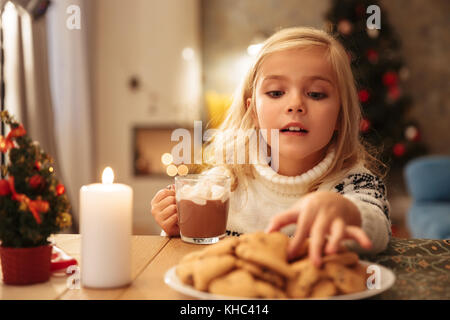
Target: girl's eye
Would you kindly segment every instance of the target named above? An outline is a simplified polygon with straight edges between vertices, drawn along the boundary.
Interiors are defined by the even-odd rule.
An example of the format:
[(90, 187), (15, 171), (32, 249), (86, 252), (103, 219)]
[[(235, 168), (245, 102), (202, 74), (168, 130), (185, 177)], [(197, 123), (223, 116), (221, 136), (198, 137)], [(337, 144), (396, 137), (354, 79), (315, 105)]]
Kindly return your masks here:
[(276, 91), (270, 91), (266, 93), (268, 95), (273, 98), (277, 98), (281, 97), (284, 93), (283, 91), (274, 90)]
[(307, 95), (315, 100), (320, 100), (326, 98), (327, 96), (326, 94), (318, 92), (308, 92)]

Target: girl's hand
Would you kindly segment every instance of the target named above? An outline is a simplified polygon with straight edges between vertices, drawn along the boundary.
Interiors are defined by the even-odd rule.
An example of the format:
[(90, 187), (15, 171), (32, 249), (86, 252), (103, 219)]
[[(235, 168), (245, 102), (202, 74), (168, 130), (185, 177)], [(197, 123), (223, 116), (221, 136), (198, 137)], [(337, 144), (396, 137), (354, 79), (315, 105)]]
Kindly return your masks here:
[(370, 249), (372, 244), (365, 232), (361, 228), (361, 218), (358, 208), (349, 200), (337, 193), (329, 191), (316, 191), (305, 196), (291, 207), (288, 211), (280, 213), (273, 217), (266, 231), (267, 232), (276, 231), (285, 226), (297, 222), (297, 227), (294, 236), (289, 243), (288, 252), (289, 259), (295, 258), (299, 251), (305, 239), (310, 235), (309, 257), (318, 268), (321, 264), (321, 259), (323, 248), (326, 254), (338, 253), (340, 241), (347, 238), (356, 240), (363, 248)]
[(177, 209), (176, 203), (174, 186), (172, 185), (170, 189), (165, 188), (157, 192), (153, 199), (151, 201), (151, 212), (155, 220), (161, 228), (165, 231), (168, 236), (175, 236), (179, 235), (179, 231)]

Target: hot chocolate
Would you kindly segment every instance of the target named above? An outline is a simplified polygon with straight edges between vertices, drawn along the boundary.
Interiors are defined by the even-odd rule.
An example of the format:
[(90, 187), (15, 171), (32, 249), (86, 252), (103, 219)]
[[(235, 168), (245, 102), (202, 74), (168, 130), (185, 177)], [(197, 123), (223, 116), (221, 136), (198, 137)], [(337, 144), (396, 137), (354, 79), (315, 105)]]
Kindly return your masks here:
[(187, 242), (205, 244), (211, 244), (217, 242), (219, 238), (225, 235), (228, 216), (230, 189), (230, 178), (225, 176), (213, 175), (191, 175), (175, 178), (176, 199), (178, 215), (178, 223), (182, 240)]
[(179, 200), (177, 203), (180, 232), (182, 236), (192, 238), (203, 238), (220, 237), (225, 234), (229, 207), (229, 199), (222, 203), (222, 200), (207, 200), (205, 204), (201, 205), (189, 200)]

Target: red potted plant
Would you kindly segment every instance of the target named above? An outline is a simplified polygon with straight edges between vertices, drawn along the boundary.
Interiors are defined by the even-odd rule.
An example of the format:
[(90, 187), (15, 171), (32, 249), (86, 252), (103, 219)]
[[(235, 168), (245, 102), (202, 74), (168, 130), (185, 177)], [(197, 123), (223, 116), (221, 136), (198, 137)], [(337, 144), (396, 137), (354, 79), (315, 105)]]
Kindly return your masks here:
[(50, 235), (58, 232), (71, 225), (70, 205), (63, 186), (56, 178), (52, 158), (43, 151), (37, 142), (33, 142), (27, 135), (23, 126), (12, 118), (6, 110), (0, 113), (1, 121), (11, 128), (7, 136), (0, 136), (0, 151), (7, 155), (7, 161), (1, 168), (2, 178), (0, 182), (0, 255), (4, 284), (23, 285), (48, 281), (50, 274), (50, 269), (52, 250), (52, 246), (48, 239)]

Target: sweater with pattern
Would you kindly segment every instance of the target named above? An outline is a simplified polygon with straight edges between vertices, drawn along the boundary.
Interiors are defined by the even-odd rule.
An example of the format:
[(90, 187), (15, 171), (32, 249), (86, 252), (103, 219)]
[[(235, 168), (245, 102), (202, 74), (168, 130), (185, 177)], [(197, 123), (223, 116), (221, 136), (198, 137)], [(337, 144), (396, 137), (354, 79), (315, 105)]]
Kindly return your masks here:
[[(330, 166), (335, 156), (335, 149), (330, 149), (322, 161), (306, 172), (298, 176), (284, 176), (277, 173), (268, 165), (253, 165), (255, 179), (249, 178), (247, 188), (241, 183), (231, 194), (227, 230), (227, 235), (235, 235), (264, 230), (268, 225), (271, 218), (276, 214), (288, 209), (303, 196), (307, 194), (307, 184), (325, 172)], [(387, 198), (386, 188), (381, 179), (372, 173), (362, 165), (357, 165), (346, 171), (342, 180), (326, 181), (320, 185), (317, 191), (331, 191), (339, 193), (354, 203), (361, 214), (362, 228), (372, 241), (372, 248), (368, 250), (361, 248), (354, 240), (345, 240), (344, 245), (357, 252), (361, 253), (374, 254), (385, 250), (391, 236), (391, 226), (389, 214), (390, 207)], [(295, 224), (282, 229), (282, 232), (292, 236), (295, 229)], [(224, 167), (216, 167), (205, 173), (226, 173)]]

